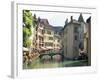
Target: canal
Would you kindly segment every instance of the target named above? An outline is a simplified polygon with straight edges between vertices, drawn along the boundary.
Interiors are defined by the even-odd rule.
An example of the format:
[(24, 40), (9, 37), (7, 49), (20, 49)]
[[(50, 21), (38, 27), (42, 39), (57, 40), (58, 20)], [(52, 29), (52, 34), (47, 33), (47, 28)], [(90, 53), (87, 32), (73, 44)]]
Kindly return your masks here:
[(74, 67), (83, 66), (87, 66), (88, 64), (89, 63), (85, 60), (65, 60), (62, 62), (52, 61), (52, 62), (48, 60), (45, 60), (41, 62), (40, 58), (35, 58), (37, 59), (33, 59), (31, 64), (28, 64), (24, 63), (23, 65), (23, 69), (37, 69), (41, 68), (39, 69), (44, 68), (52, 68), (65, 67)]

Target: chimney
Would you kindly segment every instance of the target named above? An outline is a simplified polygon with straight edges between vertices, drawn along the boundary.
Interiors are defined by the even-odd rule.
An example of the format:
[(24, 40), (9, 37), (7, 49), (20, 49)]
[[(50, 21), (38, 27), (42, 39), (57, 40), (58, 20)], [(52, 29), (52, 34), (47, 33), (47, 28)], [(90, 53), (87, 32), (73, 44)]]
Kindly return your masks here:
[(71, 16), (71, 22), (73, 22), (73, 16)]

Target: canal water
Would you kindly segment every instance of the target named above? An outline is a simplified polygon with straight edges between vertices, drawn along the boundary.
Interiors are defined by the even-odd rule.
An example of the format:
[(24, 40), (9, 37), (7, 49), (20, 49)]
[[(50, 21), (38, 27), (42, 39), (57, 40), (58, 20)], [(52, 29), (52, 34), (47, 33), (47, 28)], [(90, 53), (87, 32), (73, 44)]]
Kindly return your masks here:
[(52, 61), (52, 62), (48, 60), (45, 60), (41, 62), (42, 61), (38, 58), (34, 60), (33, 60), (31, 64), (28, 65), (24, 63), (23, 66), (24, 69), (37, 69), (41, 68), (39, 69), (44, 68), (52, 68), (65, 67), (72, 67), (83, 66), (87, 66), (88, 64), (89, 63), (85, 60), (74, 60), (76, 61), (72, 60), (68, 60), (61, 62)]

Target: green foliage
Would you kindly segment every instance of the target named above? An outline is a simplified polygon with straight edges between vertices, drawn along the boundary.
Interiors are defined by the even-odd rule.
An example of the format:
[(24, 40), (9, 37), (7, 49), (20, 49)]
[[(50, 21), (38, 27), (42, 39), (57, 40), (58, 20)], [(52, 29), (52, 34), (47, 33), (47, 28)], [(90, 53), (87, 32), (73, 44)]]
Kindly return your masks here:
[(26, 47), (30, 47), (31, 43), (31, 40), (29, 39), (27, 39), (23, 42), (23, 46)]
[(23, 10), (23, 46), (25, 47), (29, 47), (31, 43), (31, 40), (30, 42), (29, 38), (32, 34), (31, 28), (32, 26), (32, 15), (30, 11), (28, 10)]
[(32, 13), (31, 15), (30, 11), (26, 10), (23, 10), (23, 22), (26, 26), (27, 27), (31, 27), (32, 25)]
[(29, 29), (25, 27), (23, 27), (23, 37), (30, 37), (31, 33), (32, 35), (31, 29)]

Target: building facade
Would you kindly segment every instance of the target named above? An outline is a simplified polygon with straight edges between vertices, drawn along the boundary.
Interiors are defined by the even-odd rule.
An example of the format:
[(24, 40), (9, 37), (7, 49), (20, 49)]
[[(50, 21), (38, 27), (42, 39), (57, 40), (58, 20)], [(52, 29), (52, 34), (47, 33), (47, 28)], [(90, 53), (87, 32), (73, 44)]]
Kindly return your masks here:
[(41, 50), (44, 46), (44, 24), (40, 18), (38, 18), (38, 20), (36, 30), (36, 48), (41, 51)]
[(34, 35), (33, 44), (35, 48), (36, 49), (41, 52), (43, 50), (51, 50), (52, 48), (52, 50), (56, 49), (60, 49), (61, 46), (60, 41), (60, 35), (55, 33), (55, 30), (54, 30), (52, 25), (50, 25), (47, 19), (44, 19), (36, 18), (36, 27), (34, 28), (34, 32), (31, 33)]
[(78, 57), (79, 53), (79, 28), (81, 24), (76, 20), (75, 21), (71, 15), (71, 21), (64, 26), (63, 33), (63, 44), (64, 52), (64, 56), (68, 59), (72, 59)]
[(88, 64), (90, 67), (91, 63), (91, 17), (89, 17), (86, 22), (87, 28), (87, 37), (88, 35), (87, 40), (87, 51), (88, 55), (87, 53), (88, 57)]
[(86, 24), (83, 18), (82, 13), (81, 13), (78, 19), (78, 22), (81, 24), (79, 28), (79, 39), (80, 41), (79, 48), (82, 49), (84, 48), (84, 34), (86, 30)]
[(59, 33), (55, 33), (54, 36), (54, 40), (53, 44), (55, 44), (53, 46), (55, 51), (58, 50), (60, 50), (62, 46), (61, 43), (61, 35), (60, 37)]
[[(77, 56), (82, 56), (82, 55), (86, 56), (90, 54), (90, 47), (89, 49), (90, 43), (90, 23), (88, 18), (86, 23), (84, 20), (82, 15), (81, 13), (78, 19), (78, 20), (73, 19), (72, 15), (71, 18), (70, 22), (68, 22), (68, 18), (65, 22), (65, 25), (63, 29), (62, 30), (62, 45), (64, 52), (65, 57), (69, 59), (74, 59), (79, 57)], [(90, 57), (89, 55), (88, 57)]]
[(44, 41), (44, 44), (46, 49), (53, 49), (53, 44), (54, 36), (54, 32), (51, 25), (49, 25), (49, 24), (45, 26)]

